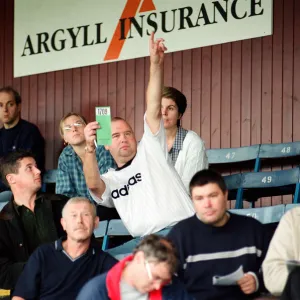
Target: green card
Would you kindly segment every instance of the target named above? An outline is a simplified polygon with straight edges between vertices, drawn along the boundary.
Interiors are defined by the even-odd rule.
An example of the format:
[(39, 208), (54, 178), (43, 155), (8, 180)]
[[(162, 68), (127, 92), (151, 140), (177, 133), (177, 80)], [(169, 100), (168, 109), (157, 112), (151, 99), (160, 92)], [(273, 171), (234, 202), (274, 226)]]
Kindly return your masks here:
[(111, 112), (110, 107), (106, 106), (108, 107), (97, 107), (95, 108), (96, 116), (96, 120), (99, 124), (101, 128), (97, 130), (97, 144), (100, 145), (111, 145), (112, 141), (111, 119)]

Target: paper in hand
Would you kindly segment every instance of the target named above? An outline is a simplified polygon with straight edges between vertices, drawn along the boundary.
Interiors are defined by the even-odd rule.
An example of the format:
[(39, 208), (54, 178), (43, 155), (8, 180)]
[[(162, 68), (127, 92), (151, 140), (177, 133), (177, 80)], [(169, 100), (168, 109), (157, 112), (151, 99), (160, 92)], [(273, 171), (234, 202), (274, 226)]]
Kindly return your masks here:
[(233, 285), (237, 285), (237, 281), (239, 281), (243, 276), (244, 275), (243, 266), (241, 265), (237, 270), (229, 274), (222, 276), (217, 276), (219, 275), (213, 276), (213, 285), (219, 285), (226, 286)]
[(111, 119), (111, 112), (110, 107), (106, 106), (108, 107), (96, 107), (95, 111), (96, 113), (96, 120), (99, 124), (100, 125), (100, 129), (98, 129), (96, 133), (97, 137), (97, 144), (100, 145), (111, 145), (112, 141)]

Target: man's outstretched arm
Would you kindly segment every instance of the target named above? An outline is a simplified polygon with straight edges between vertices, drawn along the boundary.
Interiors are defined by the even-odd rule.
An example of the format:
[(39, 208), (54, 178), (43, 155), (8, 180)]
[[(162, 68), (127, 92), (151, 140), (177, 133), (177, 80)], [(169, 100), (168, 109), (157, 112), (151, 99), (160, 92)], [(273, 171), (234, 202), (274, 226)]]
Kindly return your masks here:
[(150, 74), (148, 86), (146, 94), (147, 105), (146, 116), (146, 120), (149, 127), (152, 133), (155, 134), (159, 130), (161, 117), (161, 101), (163, 85), (163, 71), (164, 53), (167, 49), (164, 45), (164, 40), (160, 38), (161, 39), (154, 40), (154, 33), (152, 33), (150, 37), (149, 49), (150, 55)]

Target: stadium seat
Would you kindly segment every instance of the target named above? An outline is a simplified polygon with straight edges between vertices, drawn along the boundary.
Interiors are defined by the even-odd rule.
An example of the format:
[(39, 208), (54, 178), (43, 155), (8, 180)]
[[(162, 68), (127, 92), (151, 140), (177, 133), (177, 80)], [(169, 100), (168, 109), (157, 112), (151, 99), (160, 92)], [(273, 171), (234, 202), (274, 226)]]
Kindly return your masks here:
[(99, 238), (104, 237), (107, 231), (108, 221), (104, 220), (106, 221), (101, 221), (99, 222), (99, 226), (94, 230), (94, 234), (96, 238)]
[(243, 174), (231, 174), (233, 175), (229, 175), (223, 176), (228, 192), (228, 200), (234, 200), (237, 198), (237, 194), (240, 187), (241, 187), (242, 175)]
[(291, 157), (300, 156), (300, 142), (289, 142), (291, 143), (271, 144), (261, 144), (259, 151), (258, 160), (258, 171), (260, 168), (262, 160), (268, 159), (283, 158)]
[(300, 204), (292, 203), (294, 204), (287, 204), (285, 207), (285, 212), (289, 211), (289, 210), (294, 208), (300, 206)]
[(43, 181), (42, 190), (43, 192), (47, 192), (46, 191), (47, 184), (52, 184), (50, 183), (54, 184), (56, 183), (56, 179), (57, 169), (53, 169), (51, 170), (47, 170), (45, 173), (43, 177)]
[(117, 219), (115, 220), (110, 220), (108, 224), (106, 235), (104, 236), (102, 248), (104, 250), (108, 249), (109, 243), (109, 237), (112, 236), (131, 236), (121, 219)]
[(0, 192), (0, 203), (5, 202), (6, 204), (9, 200), (10, 202), (10, 200), (12, 196), (12, 192), (10, 191), (2, 191), (4, 192)]
[(132, 253), (134, 249), (141, 240), (142, 238), (138, 237), (140, 238), (134, 238), (131, 240), (117, 247), (106, 250), (106, 251), (117, 259), (120, 260)]
[(285, 205), (282, 204), (280, 205), (265, 207), (254, 208), (244, 209), (234, 209), (228, 210), (232, 213), (248, 216), (252, 217), (258, 220), (262, 223), (265, 224), (274, 223), (278, 223), (285, 212)]
[[(291, 169), (271, 172), (259, 172), (243, 173), (241, 187), (238, 191), (237, 195), (236, 208), (243, 208), (243, 199), (257, 199), (261, 197), (290, 194), (294, 194), (294, 198), (293, 202), (298, 204), (299, 192), (299, 168), (295, 168)], [(254, 206), (254, 203), (251, 204)]]
[(8, 202), (0, 202), (0, 213), (3, 208)]
[(208, 160), (210, 165), (217, 164), (225, 164), (243, 162), (254, 160), (255, 161), (254, 168), (253, 166), (254, 171), (258, 171), (259, 164), (258, 163), (258, 157), (260, 145), (254, 145), (252, 146), (243, 147), (237, 148), (232, 148), (214, 149), (210, 149), (205, 152), (207, 152)]

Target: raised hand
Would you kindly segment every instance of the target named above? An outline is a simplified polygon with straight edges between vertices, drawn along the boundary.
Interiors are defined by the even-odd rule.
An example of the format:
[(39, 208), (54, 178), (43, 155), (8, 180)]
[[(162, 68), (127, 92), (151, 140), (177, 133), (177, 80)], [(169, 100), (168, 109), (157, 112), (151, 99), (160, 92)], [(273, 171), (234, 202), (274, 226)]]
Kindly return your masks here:
[(164, 57), (164, 53), (167, 49), (164, 44), (164, 39), (161, 38), (154, 40), (154, 32), (152, 32), (150, 36), (149, 48), (150, 58), (151, 63), (156, 65), (160, 65), (163, 63)]
[(100, 128), (100, 126), (98, 122), (94, 121), (95, 122), (88, 123), (84, 129), (84, 133), (86, 142), (87, 145), (93, 148), (95, 147), (94, 142), (96, 139), (96, 130)]

